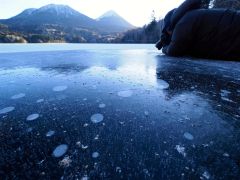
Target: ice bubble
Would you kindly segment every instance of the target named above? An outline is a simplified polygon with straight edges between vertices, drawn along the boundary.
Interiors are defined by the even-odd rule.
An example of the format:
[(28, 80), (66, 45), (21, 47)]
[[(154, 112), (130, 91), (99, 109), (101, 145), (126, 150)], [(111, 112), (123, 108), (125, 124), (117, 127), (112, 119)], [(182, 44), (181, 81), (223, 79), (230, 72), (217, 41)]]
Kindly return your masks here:
[(70, 158), (71, 157), (66, 156), (68, 157), (64, 157), (59, 163), (60, 166), (65, 167), (69, 167), (71, 165), (72, 161)]
[(64, 155), (67, 151), (68, 149), (68, 145), (64, 144), (62, 144), (58, 146), (54, 149), (53, 154), (54, 157), (60, 157)]
[(82, 180), (89, 180), (89, 177), (87, 176), (85, 176), (80, 179)]
[(123, 91), (119, 91), (118, 93), (118, 96), (123, 97), (131, 97), (133, 93), (131, 90), (127, 90)]
[(233, 101), (226, 97), (221, 97), (222, 100), (233, 103), (235, 101)]
[(186, 156), (185, 147), (184, 147), (180, 145), (176, 145), (175, 149), (182, 155), (185, 157)]
[(39, 118), (39, 114), (33, 114), (29, 115), (26, 119), (27, 121), (31, 121), (35, 120)]
[(65, 91), (67, 88), (67, 86), (57, 86), (53, 88), (53, 91), (58, 92)]
[(205, 171), (202, 175), (202, 177), (206, 179), (210, 179), (210, 175), (209, 172)]
[(166, 89), (170, 86), (169, 85), (166, 81), (159, 79), (158, 79), (157, 83), (158, 81), (158, 89)]
[(50, 137), (54, 135), (55, 133), (56, 132), (51, 130), (47, 132), (46, 135), (48, 137)]
[(93, 152), (95, 153), (92, 153), (92, 158), (97, 158), (101, 155), (97, 152)]
[(39, 99), (35, 102), (40, 103), (44, 102), (44, 99)]
[(149, 112), (147, 111), (144, 112), (145, 116), (149, 116)]
[(106, 105), (102, 103), (103, 104), (99, 104), (99, 108), (105, 108), (106, 106)]
[(14, 95), (10, 98), (13, 99), (18, 99), (22, 98), (26, 96), (24, 93), (21, 93)]
[(231, 95), (231, 92), (227, 90), (221, 90), (221, 93), (220, 93), (222, 97), (225, 97), (229, 95), (230, 93)]
[(14, 110), (16, 108), (12, 107), (5, 107), (7, 108), (0, 109), (0, 114), (5, 114), (10, 112)]
[(193, 135), (187, 132), (186, 133), (185, 131), (184, 136), (187, 140), (193, 140), (194, 139)]
[(91, 116), (91, 121), (94, 123), (98, 123), (102, 121), (103, 121), (104, 117), (102, 114), (95, 114)]
[(117, 173), (121, 173), (122, 172), (121, 167), (116, 167), (116, 171)]

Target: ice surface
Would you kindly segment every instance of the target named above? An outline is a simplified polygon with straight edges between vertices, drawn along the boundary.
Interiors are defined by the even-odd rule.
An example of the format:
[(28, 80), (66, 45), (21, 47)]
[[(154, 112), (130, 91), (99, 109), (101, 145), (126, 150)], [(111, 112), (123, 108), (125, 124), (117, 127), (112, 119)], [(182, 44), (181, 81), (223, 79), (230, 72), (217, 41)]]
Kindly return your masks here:
[(14, 110), (16, 108), (12, 107), (5, 107), (7, 108), (0, 109), (0, 114), (5, 114), (10, 112)]
[(27, 95), (23, 93), (19, 93), (19, 94), (14, 95), (10, 98), (13, 99), (18, 99), (22, 98), (26, 96)]
[(94, 123), (100, 123), (102, 120), (103, 122), (104, 116), (101, 114), (98, 113), (91, 116), (91, 121)]
[(59, 157), (63, 156), (67, 151), (68, 149), (68, 145), (64, 144), (62, 144), (58, 146), (54, 149), (53, 154), (53, 156), (58, 158)]
[(39, 114), (35, 113), (37, 114), (32, 114), (27, 117), (26, 119), (27, 121), (31, 121), (35, 120), (39, 118)]
[(64, 91), (69, 87), (65, 86), (57, 86), (53, 88), (53, 91), (58, 92)]
[(187, 140), (193, 140), (194, 139), (193, 135), (187, 132), (186, 133), (185, 131), (184, 136)]
[(97, 158), (101, 155), (97, 152), (93, 152), (95, 153), (92, 153), (92, 158)]
[(125, 97), (131, 97), (133, 93), (131, 90), (126, 90), (124, 91), (120, 91), (118, 92), (118, 96), (123, 97), (127, 98)]

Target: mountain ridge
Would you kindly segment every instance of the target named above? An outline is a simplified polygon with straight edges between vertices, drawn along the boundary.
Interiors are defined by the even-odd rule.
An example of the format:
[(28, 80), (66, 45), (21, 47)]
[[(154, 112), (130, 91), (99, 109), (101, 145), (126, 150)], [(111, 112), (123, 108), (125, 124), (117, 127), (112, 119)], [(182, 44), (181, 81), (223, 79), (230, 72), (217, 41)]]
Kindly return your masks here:
[[(129, 23), (119, 15), (113, 11), (109, 11), (105, 13), (98, 19), (93, 19), (83, 14), (67, 5), (57, 4), (48, 4), (37, 9), (33, 8), (26, 9), (19, 14), (8, 19), (0, 20), (0, 23), (8, 25), (11, 29), (17, 30), (24, 31), (25, 28), (28, 29), (31, 27), (32, 29), (37, 27), (46, 25), (47, 24), (51, 24), (63, 26), (67, 28), (85, 28), (98, 31), (98, 32), (109, 33), (123, 32), (134, 28), (134, 26)], [(109, 16), (110, 12), (115, 16)], [(108, 14), (108, 16), (105, 15)]]

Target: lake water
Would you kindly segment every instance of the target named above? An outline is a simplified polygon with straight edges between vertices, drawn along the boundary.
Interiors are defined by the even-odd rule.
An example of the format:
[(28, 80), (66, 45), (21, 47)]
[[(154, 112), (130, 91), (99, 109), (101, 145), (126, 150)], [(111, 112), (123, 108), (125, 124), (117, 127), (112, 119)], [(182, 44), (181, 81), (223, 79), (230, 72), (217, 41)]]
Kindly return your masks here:
[(0, 175), (3, 179), (61, 179), (167, 179), (239, 179), (240, 172), (240, 63), (236, 62), (215, 61), (186, 58), (176, 58), (166, 57), (156, 50), (153, 45), (73, 44), (40, 44), (14, 45), (0, 45), (0, 138), (1, 142)]

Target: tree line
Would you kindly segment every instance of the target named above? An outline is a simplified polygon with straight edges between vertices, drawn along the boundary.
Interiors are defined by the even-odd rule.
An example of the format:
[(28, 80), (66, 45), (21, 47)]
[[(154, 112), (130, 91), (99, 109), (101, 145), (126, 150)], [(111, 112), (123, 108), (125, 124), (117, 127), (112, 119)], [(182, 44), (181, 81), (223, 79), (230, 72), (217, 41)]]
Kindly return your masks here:
[[(116, 40), (116, 42), (123, 43), (156, 43), (156, 41), (160, 39), (162, 26), (163, 26), (163, 20), (161, 19), (157, 21), (155, 17), (152, 17), (151, 22), (141, 28), (134, 29), (127, 32), (120, 38)], [(240, 10), (240, 0), (203, 0), (204, 3), (211, 8), (226, 8), (234, 10)]]

